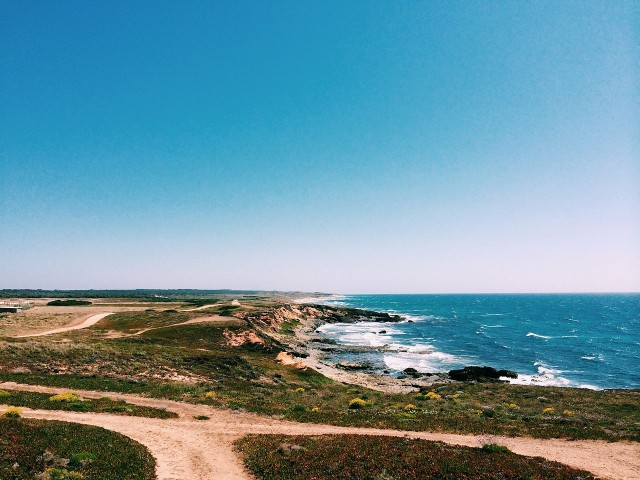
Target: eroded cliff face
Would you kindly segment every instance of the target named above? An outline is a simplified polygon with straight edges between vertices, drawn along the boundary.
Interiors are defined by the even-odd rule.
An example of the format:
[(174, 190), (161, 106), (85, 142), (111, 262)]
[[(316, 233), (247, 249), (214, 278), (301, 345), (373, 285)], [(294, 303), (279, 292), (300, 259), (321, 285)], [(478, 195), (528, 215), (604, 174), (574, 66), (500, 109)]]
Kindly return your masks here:
[(321, 305), (295, 304), (284, 304), (257, 312), (247, 312), (244, 317), (248, 321), (259, 328), (274, 332), (280, 332), (286, 326), (296, 322), (303, 323), (314, 328), (324, 323), (349, 323), (362, 321), (398, 322), (404, 319), (399, 316), (386, 313), (350, 308), (343, 308)]
[(279, 306), (273, 307), (257, 312), (252, 311), (244, 313), (244, 318), (256, 327), (260, 329), (273, 332), (280, 332), (284, 326), (293, 322), (301, 322), (304, 320), (319, 318), (321, 314), (320, 310), (311, 306), (294, 304), (284, 304)]

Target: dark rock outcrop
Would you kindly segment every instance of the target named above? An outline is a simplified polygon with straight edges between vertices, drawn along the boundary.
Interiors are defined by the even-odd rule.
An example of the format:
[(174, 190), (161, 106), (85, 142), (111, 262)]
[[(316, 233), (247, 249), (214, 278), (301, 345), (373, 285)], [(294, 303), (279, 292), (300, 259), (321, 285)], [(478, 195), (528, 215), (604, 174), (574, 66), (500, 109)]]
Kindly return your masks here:
[(453, 370), (449, 371), (449, 379), (460, 381), (475, 381), (480, 382), (497, 381), (500, 377), (517, 378), (517, 373), (509, 370), (497, 370), (494, 368), (486, 366), (481, 367), (477, 366), (468, 366), (461, 369)]
[(360, 363), (343, 361), (336, 364), (336, 367), (346, 370), (354, 371), (355, 370), (369, 370), (374, 369), (372, 365), (368, 363)]

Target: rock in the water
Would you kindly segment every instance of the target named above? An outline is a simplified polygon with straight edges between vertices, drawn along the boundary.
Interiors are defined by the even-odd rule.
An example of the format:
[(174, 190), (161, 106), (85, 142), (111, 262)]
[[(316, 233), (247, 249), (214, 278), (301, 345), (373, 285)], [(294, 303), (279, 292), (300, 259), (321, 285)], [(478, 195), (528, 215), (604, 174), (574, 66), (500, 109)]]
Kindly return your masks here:
[(418, 372), (415, 368), (409, 367), (403, 370), (404, 373), (411, 374), (418, 373)]
[(498, 374), (500, 377), (515, 378), (513, 379), (518, 378), (518, 373), (514, 371), (508, 370), (503, 369), (498, 371)]
[(497, 380), (501, 377), (517, 378), (517, 373), (509, 370), (497, 370), (494, 368), (486, 366), (482, 367), (476, 366), (468, 366), (461, 369), (449, 371), (449, 377), (454, 380), (461, 381), (476, 381), (480, 382)]

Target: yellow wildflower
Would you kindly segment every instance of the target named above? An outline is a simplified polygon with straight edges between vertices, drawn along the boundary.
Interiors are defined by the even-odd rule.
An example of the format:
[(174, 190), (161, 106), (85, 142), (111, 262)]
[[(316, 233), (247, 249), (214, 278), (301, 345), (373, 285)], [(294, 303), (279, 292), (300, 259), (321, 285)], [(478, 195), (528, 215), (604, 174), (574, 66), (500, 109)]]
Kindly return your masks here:
[(368, 404), (365, 400), (358, 398), (353, 398), (349, 403), (349, 409), (359, 409), (364, 407)]
[(15, 418), (20, 417), (21, 413), (22, 414), (23, 410), (22, 408), (14, 407), (9, 407), (2, 415), (2, 416), (10, 418)]
[(76, 402), (80, 399), (79, 398), (77, 394), (72, 392), (65, 392), (67, 393), (63, 393), (51, 396), (49, 399), (50, 401), (71, 402)]

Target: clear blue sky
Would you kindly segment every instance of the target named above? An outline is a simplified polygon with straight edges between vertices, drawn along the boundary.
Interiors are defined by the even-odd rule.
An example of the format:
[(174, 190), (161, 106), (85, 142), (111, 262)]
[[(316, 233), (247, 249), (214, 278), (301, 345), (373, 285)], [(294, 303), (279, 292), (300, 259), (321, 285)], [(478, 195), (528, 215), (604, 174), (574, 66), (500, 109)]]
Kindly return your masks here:
[(0, 288), (226, 288), (308, 290), (338, 292), (524, 292), (640, 290), (640, 180), (639, 3), (630, 1), (455, 2), (413, 1), (138, 2), (6, 1), (0, 2), (0, 246)]

